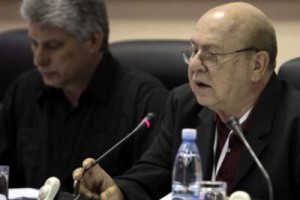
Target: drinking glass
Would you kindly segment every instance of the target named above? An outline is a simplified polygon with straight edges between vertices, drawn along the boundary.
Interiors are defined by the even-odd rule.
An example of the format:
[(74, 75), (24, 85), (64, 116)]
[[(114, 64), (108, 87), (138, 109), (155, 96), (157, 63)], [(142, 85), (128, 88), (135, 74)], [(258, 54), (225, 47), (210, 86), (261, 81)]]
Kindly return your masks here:
[(4, 165), (0, 165), (0, 198), (1, 200), (4, 199), (8, 199), (8, 188), (9, 172), (9, 166)]
[(226, 192), (227, 186), (226, 182), (220, 181), (202, 181), (201, 183), (200, 196), (200, 200), (226, 200)]

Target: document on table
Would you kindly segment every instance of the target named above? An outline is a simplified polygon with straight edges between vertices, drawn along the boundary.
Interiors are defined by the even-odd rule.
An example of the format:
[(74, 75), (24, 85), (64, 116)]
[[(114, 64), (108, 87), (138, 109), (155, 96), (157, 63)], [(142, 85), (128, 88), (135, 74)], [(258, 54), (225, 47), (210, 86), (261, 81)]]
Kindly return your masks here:
[(30, 188), (13, 188), (9, 189), (9, 199), (38, 199), (38, 195), (39, 191), (38, 189)]

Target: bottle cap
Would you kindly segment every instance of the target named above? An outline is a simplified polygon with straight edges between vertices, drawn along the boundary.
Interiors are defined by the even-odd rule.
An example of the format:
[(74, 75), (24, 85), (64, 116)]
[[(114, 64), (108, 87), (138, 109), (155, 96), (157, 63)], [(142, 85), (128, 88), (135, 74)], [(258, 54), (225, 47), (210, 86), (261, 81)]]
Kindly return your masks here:
[(195, 140), (196, 138), (197, 133), (196, 129), (184, 128), (186, 129), (182, 129), (182, 139), (191, 140)]

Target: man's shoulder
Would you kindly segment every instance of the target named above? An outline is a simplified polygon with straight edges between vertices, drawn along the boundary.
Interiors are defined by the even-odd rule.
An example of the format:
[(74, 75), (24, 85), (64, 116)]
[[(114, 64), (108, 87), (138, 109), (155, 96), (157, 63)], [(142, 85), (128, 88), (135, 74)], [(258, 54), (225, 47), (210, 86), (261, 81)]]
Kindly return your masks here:
[(192, 101), (190, 100), (194, 101), (196, 100), (195, 96), (192, 91), (190, 86), (189, 83), (184, 83), (186, 84), (183, 84), (179, 86), (174, 88), (171, 92), (172, 96), (175, 96), (173, 97), (182, 101)]
[(137, 69), (133, 67), (123, 66), (121, 66), (120, 69), (120, 75), (119, 77), (120, 81), (120, 85), (123, 87), (128, 86), (126, 87), (139, 88), (143, 87), (149, 89), (158, 88), (162, 89), (167, 90), (166, 86), (162, 83), (162, 81), (157, 78), (157, 77), (150, 73), (142, 70)]
[(173, 89), (170, 94), (170, 98), (175, 105), (180, 109), (189, 110), (198, 112), (203, 106), (202, 106), (198, 103), (196, 98), (190, 87), (189, 83), (185, 83), (185, 84), (179, 86)]
[(12, 82), (10, 86), (19, 91), (22, 91), (22, 93), (26, 93), (30, 91), (38, 91), (44, 87), (44, 85), (42, 79), (40, 75), (36, 69), (32, 69), (34, 70), (30, 70), (23, 73), (14, 80)]
[(109, 64), (111, 69), (112, 69), (113, 77), (112, 77), (116, 84), (116, 86), (122, 88), (122, 89), (129, 88), (133, 89), (138, 88), (146, 88), (150, 89), (157, 88), (168, 90), (164, 83), (163, 82), (162, 77), (159, 73), (147, 71), (140, 68), (138, 67), (140, 66), (131, 65), (127, 63), (123, 63), (123, 62), (115, 58), (111, 55), (110, 54), (106, 54), (106, 59), (109, 60)]
[(162, 86), (163, 85), (161, 81), (156, 77), (148, 72), (134, 68), (135, 67), (126, 67), (127, 74), (126, 72), (125, 75), (126, 76), (128, 76), (128, 78), (135, 82), (140, 83), (148, 83)]

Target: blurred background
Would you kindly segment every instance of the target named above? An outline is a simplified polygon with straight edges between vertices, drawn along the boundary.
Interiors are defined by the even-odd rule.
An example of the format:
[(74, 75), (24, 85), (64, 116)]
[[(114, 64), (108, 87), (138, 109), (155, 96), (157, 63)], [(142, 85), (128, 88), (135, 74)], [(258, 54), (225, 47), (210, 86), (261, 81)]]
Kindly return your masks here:
[[(106, 0), (107, 8), (110, 21), (110, 42), (115, 41), (133, 39), (149, 39), (153, 38), (184, 39), (189, 39), (191, 34), (198, 19), (205, 11), (215, 6), (232, 1), (220, 0)], [(300, 0), (253, 0), (251, 1), (246, 1), (258, 7), (270, 18), (274, 25), (276, 30), (278, 41), (278, 50), (277, 69), (284, 62), (295, 57), (300, 56)], [(22, 0), (0, 0), (0, 32), (8, 30), (26, 27), (26, 24), (21, 18), (19, 14), (19, 7)]]

